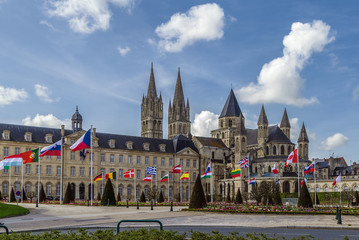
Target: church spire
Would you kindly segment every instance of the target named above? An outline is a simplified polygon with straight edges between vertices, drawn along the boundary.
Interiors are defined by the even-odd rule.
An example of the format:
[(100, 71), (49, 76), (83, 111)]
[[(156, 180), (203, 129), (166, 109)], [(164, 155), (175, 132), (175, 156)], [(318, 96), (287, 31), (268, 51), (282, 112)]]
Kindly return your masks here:
[(175, 90), (173, 102), (174, 107), (175, 106), (181, 106), (185, 107), (185, 104), (183, 90), (182, 85), (180, 72), (180, 68), (178, 68), (178, 73), (176, 85)]
[(303, 122), (301, 130), (299, 135), (298, 142), (309, 142), (309, 140), (306, 130), (304, 123), (305, 122)]
[(285, 108), (282, 118), (280, 126), (280, 128), (289, 128), (291, 127), (288, 117), (287, 113), (286, 108)]
[(268, 121), (267, 118), (263, 104), (262, 105), (262, 106), (260, 114), (257, 125), (268, 125)]
[(231, 88), (230, 92), (221, 113), (220, 118), (225, 117), (239, 117), (241, 113), (241, 111), (238, 103), (232, 88)]
[(155, 79), (153, 69), (153, 64), (151, 61), (151, 70), (149, 83), (148, 87), (147, 98), (150, 98), (157, 97), (157, 93), (156, 88)]

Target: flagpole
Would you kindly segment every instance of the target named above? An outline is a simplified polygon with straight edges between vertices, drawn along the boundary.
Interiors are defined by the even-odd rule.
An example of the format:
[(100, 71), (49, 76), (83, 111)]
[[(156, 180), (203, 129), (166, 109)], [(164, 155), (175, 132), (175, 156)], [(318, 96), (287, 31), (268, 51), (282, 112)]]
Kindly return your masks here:
[(91, 177), (90, 182), (90, 193), (91, 203), (91, 207), (93, 204), (93, 197), (94, 193), (93, 192), (94, 188), (93, 177), (93, 129), (91, 124), (91, 152), (90, 158), (91, 164), (90, 174), (91, 172), (90, 177)]
[(190, 185), (191, 187), (190, 182), (191, 178), (190, 177), (190, 170), (189, 173), (189, 180), (188, 178), (189, 182), (188, 180), (189, 186), (189, 195), (188, 200), (190, 200), (191, 192), (191, 190)]
[(24, 176), (23, 165), (22, 163), (22, 173), (21, 188), (21, 203), (23, 203), (23, 193), (24, 187), (23, 182), (24, 178), (23, 180)]
[(61, 138), (61, 165), (60, 180), (60, 205), (62, 205), (62, 201), (63, 189), (63, 135)]
[[(151, 191), (153, 194), (153, 186), (152, 179), (153, 181), (152, 175), (150, 175), (151, 177)], [(152, 202), (153, 199), (154, 198), (150, 199)]]
[(11, 195), (10, 197), (11, 193), (11, 164), (9, 167), (9, 182), (8, 197), (8, 201), (10, 204), (10, 199)]
[(248, 167), (247, 171), (248, 175), (248, 184), (247, 182), (248, 190), (248, 199), (250, 195), (250, 187), (249, 183), (250, 179), (250, 152), (248, 155)]
[(300, 184), (299, 169), (299, 156), (297, 156), (298, 159), (297, 164), (298, 178), (298, 199), (300, 195)]
[[(179, 179), (180, 183), (180, 202), (182, 202), (182, 183), (181, 179)], [(180, 174), (179, 178), (181, 178), (182, 174), (182, 165), (181, 167)]]
[(340, 207), (342, 205), (341, 202), (341, 187), (339, 183), (338, 186), (339, 184), (340, 197)]
[(157, 197), (158, 183), (157, 171), (157, 167), (156, 170), (156, 196), (155, 194), (156, 198), (156, 201), (154, 202), (157, 202)]
[(317, 195), (316, 190), (316, 170), (315, 165), (316, 165), (314, 161), (314, 185), (315, 193), (314, 200), (315, 198), (314, 205), (315, 207), (317, 202), (316, 195)]
[(116, 169), (116, 180), (117, 190), (116, 201), (117, 203), (117, 197), (119, 194), (119, 187), (118, 183), (119, 175), (118, 169)]
[[(38, 160), (39, 164), (38, 165), (38, 185), (37, 198), (37, 202), (39, 206), (40, 200), (40, 180), (41, 164), (41, 158), (39, 154)], [(40, 147), (37, 149), (39, 149), (38, 151), (40, 152)]]
[(102, 170), (102, 177), (101, 181), (102, 180), (101, 187), (102, 189), (101, 194), (101, 198), (102, 200), (102, 196), (104, 191), (103, 180), (105, 176), (105, 174)]
[(214, 184), (213, 180), (214, 172), (212, 166), (212, 160), (210, 164), (211, 172), (211, 181), (210, 179), (211, 183), (210, 181), (211, 189), (210, 188), (211, 196), (211, 202), (213, 202), (213, 192), (214, 188), (213, 190)]
[[(137, 197), (136, 199), (137, 195), (136, 197), (137, 193), (136, 190), (137, 192), (136, 185), (136, 179), (135, 172), (136, 174), (136, 170), (134, 167), (134, 201), (136, 202)], [(131, 173), (130, 171), (130, 175), (131, 177)], [(152, 181), (151, 182), (152, 184)]]

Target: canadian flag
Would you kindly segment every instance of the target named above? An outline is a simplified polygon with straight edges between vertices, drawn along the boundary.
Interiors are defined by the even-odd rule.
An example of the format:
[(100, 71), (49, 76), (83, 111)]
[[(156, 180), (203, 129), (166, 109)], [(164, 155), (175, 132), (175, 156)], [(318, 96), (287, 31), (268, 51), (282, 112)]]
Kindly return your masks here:
[(341, 172), (338, 177), (336, 179), (332, 184), (333, 186), (336, 185), (337, 182), (341, 182)]
[(288, 164), (293, 163), (297, 163), (298, 161), (297, 149), (296, 149), (292, 151), (289, 155), (287, 160), (285, 164), (286, 167), (288, 167)]
[(132, 169), (123, 173), (125, 179), (126, 178), (134, 178), (134, 169)]
[(279, 173), (275, 166), (275, 163), (274, 166), (273, 165), (272, 170), (273, 174), (278, 174)]

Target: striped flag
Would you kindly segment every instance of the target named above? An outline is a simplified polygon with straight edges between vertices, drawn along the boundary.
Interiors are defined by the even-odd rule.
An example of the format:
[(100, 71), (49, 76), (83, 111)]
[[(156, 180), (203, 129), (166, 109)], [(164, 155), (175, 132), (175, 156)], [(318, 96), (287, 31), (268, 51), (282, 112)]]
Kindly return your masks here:
[(189, 178), (189, 172), (186, 172), (185, 174), (184, 172), (180, 178), (180, 180), (188, 180)]
[(147, 167), (146, 170), (146, 174), (151, 175), (156, 175), (157, 170), (156, 167)]
[(167, 174), (161, 178), (160, 182), (168, 182), (169, 180), (169, 175)]
[(242, 176), (241, 175), (241, 169), (239, 168), (240, 169), (236, 169), (232, 171), (231, 172), (231, 177), (234, 178)]
[(211, 161), (209, 161), (209, 163), (205, 172), (205, 174), (204, 172), (201, 176), (201, 179), (211, 178), (212, 176), (211, 165)]
[(142, 180), (144, 181), (151, 182), (152, 180), (152, 175), (150, 175), (146, 177)]

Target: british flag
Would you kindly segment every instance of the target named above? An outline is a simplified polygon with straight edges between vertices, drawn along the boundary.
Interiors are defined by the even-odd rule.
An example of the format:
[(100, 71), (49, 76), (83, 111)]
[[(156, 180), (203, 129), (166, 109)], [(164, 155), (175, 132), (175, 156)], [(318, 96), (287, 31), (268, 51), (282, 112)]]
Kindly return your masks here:
[(240, 168), (242, 169), (250, 167), (249, 166), (249, 159), (247, 155), (246, 157), (242, 159), (239, 161), (238, 160), (238, 164), (240, 164)]

